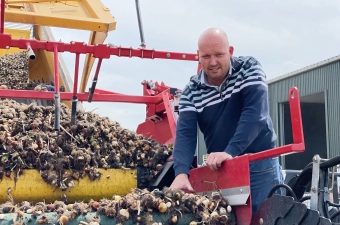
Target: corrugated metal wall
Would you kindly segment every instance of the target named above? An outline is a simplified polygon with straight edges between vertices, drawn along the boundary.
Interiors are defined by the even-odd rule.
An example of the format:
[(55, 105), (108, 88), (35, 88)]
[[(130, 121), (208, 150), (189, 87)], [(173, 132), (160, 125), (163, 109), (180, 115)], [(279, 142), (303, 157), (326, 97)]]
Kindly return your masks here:
[[(300, 96), (304, 96), (321, 92), (325, 92), (326, 117), (328, 120), (326, 123), (328, 138), (328, 144), (329, 158), (340, 155), (340, 136), (339, 132), (340, 122), (340, 105), (339, 101), (340, 95), (340, 61), (336, 61), (301, 73), (284, 79), (273, 82), (274, 83), (269, 82), (269, 90), (270, 114), (273, 120), (275, 130), (279, 134), (279, 103), (288, 100), (288, 91), (293, 85), (299, 89)], [(278, 140), (278, 145), (280, 144)]]

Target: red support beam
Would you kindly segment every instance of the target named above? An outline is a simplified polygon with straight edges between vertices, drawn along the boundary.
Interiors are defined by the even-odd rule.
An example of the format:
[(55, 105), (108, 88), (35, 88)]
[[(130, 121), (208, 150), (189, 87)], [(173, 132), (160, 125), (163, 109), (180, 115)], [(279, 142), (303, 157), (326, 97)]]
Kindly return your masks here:
[(5, 0), (1, 0), (1, 5), (0, 20), (0, 33), (3, 34), (4, 34), (4, 26), (5, 10)]
[(78, 80), (79, 68), (80, 54), (78, 53), (76, 53), (75, 67), (74, 78), (74, 85), (73, 90), (74, 96), (76, 96), (78, 89), (77, 91), (78, 84)]
[(56, 93), (60, 92), (59, 91), (59, 69), (58, 52), (58, 45), (54, 45), (54, 84)]
[(88, 45), (82, 42), (75, 42), (67, 43), (51, 41), (43, 41), (27, 39), (14, 39), (8, 34), (0, 34), (0, 48), (12, 47), (16, 47), (20, 49), (26, 49), (28, 42), (31, 46), (32, 50), (42, 49), (48, 51), (54, 51), (54, 47), (56, 44), (58, 48), (58, 52), (66, 52), (83, 54), (88, 53), (92, 53), (95, 58), (108, 58), (112, 55), (120, 57), (134, 57), (154, 59), (158, 58), (159, 59), (188, 60), (186, 61), (198, 61), (198, 54), (191, 53), (187, 53), (164, 51), (158, 51), (153, 49), (137, 48), (138, 49), (117, 46), (113, 47), (109, 45), (103, 44)]
[(119, 94), (123, 95), (123, 94), (115, 92), (113, 92), (109, 91), (96, 88), (94, 93), (97, 94)]
[(296, 87), (292, 87), (289, 91), (288, 97), (289, 101), (290, 110), (292, 126), (293, 143), (261, 152), (252, 154), (249, 155), (249, 161), (252, 162), (268, 158), (275, 157), (281, 155), (285, 155), (293, 153), (297, 153), (304, 152), (305, 150), (304, 136), (302, 122), (300, 103), (299, 91)]
[[(94, 93), (92, 101), (95, 102), (123, 102), (127, 103), (148, 104), (157, 104), (162, 102), (162, 95), (154, 96), (139, 96), (119, 94), (98, 94)], [(50, 100), (54, 100), (54, 92), (42, 92), (23, 90), (6, 90), (2, 89), (4, 90), (0, 90), (0, 98), (24, 99), (33, 99)], [(73, 94), (72, 92), (60, 92), (60, 100), (72, 100)], [(80, 101), (87, 101), (88, 99), (89, 93), (77, 93), (78, 99)]]

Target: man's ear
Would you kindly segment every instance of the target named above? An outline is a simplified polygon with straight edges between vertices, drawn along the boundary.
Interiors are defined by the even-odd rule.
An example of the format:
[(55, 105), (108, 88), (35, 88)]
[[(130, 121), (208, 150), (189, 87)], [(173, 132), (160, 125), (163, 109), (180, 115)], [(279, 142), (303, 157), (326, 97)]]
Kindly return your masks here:
[(230, 46), (229, 49), (230, 58), (233, 56), (234, 48), (233, 46)]

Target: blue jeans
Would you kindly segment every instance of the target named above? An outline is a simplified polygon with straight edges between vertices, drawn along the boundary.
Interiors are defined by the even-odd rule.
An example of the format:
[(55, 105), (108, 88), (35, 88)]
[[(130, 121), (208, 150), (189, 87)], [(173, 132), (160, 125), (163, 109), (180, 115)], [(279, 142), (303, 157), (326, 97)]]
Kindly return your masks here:
[[(250, 175), (251, 193), (252, 207), (252, 211), (253, 217), (257, 213), (260, 207), (266, 199), (269, 193), (273, 187), (280, 183), (284, 183), (284, 181), (281, 166), (279, 165), (278, 158), (271, 158), (269, 159), (265, 159), (260, 161), (254, 162), (250, 164)], [(280, 195), (284, 194), (284, 188), (279, 188), (281, 189), (277, 189), (275, 193)]]

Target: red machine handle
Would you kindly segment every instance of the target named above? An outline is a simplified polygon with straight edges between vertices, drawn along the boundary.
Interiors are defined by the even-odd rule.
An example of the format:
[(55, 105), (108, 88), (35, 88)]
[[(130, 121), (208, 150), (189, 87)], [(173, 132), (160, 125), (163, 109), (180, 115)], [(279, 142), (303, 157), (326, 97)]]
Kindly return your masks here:
[(291, 87), (289, 91), (288, 98), (289, 98), (289, 102), (291, 118), (292, 125), (293, 143), (272, 149), (257, 153), (251, 154), (249, 156), (249, 161), (252, 162), (281, 155), (285, 155), (293, 153), (303, 152), (305, 151), (305, 147), (303, 131), (300, 104), (299, 90), (295, 87)]

